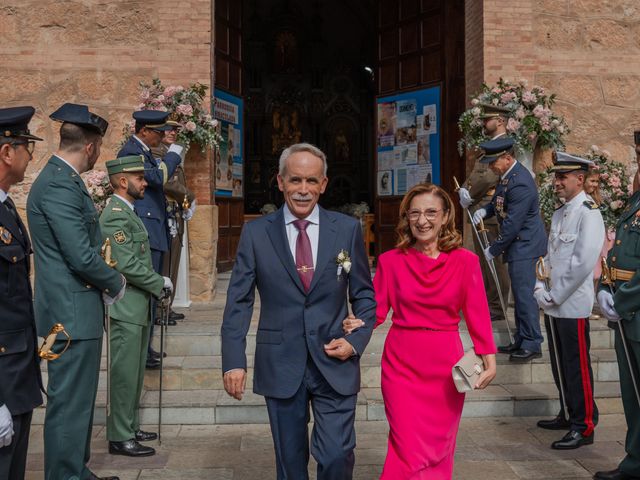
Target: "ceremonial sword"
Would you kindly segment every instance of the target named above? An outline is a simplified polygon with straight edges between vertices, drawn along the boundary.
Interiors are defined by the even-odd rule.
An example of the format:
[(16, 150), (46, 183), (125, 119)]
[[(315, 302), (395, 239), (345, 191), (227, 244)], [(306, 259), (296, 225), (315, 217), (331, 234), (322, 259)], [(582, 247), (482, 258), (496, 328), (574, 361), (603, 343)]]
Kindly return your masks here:
[(159, 390), (158, 417), (158, 441), (161, 446), (162, 405), (163, 375), (164, 351), (166, 330), (168, 326), (168, 322), (170, 310), (171, 298), (171, 291), (167, 288), (163, 288), (160, 300), (161, 309), (160, 354)]
[[(110, 400), (111, 382), (111, 365), (110, 361), (111, 357), (110, 346), (110, 320), (109, 305), (104, 301), (104, 326), (107, 338), (106, 347), (107, 378), (106, 395), (106, 411), (107, 419), (110, 415), (110, 408), (111, 404)], [(117, 263), (117, 261), (111, 259), (112, 254), (111, 249), (110, 239), (106, 238), (101, 248), (101, 255), (105, 262), (110, 268), (114, 268)]]
[[(640, 406), (640, 394), (635, 370), (634, 369), (634, 365), (631, 359), (622, 321), (622, 318), (619, 321), (615, 322), (618, 327), (620, 336), (631, 377), (638, 405)], [(602, 271), (601, 278), (601, 282), (603, 285), (607, 285), (612, 296), (615, 294), (613, 288), (614, 282), (611, 277), (611, 272), (606, 259), (603, 255), (601, 258)]]
[[(494, 259), (488, 260), (485, 255), (485, 260), (486, 260), (497, 290), (501, 307), (505, 320), (509, 337), (512, 344), (515, 341), (513, 336), (511, 330), (507, 313), (507, 307), (502, 292), (501, 287), (495, 266)], [(477, 240), (483, 250), (490, 246), (490, 245), (482, 219), (480, 221), (480, 232), (482, 232), (482, 239), (473, 219), (473, 217), (468, 208), (463, 208), (467, 213), (473, 230)], [(456, 192), (458, 192), (461, 187), (455, 175), (453, 178)]]
[[(553, 352), (557, 367), (558, 380), (561, 398), (561, 404), (563, 411), (564, 419), (569, 420), (568, 408), (566, 400), (566, 395), (564, 389), (564, 384), (562, 372), (562, 366), (558, 351), (559, 342), (558, 344), (556, 333), (556, 325), (554, 316), (544, 314), (549, 320), (551, 330), (551, 334), (554, 347)], [(545, 264), (543, 256), (539, 258), (536, 264), (536, 276), (538, 280), (542, 281), (546, 292), (550, 292), (551, 288), (550, 277)]]

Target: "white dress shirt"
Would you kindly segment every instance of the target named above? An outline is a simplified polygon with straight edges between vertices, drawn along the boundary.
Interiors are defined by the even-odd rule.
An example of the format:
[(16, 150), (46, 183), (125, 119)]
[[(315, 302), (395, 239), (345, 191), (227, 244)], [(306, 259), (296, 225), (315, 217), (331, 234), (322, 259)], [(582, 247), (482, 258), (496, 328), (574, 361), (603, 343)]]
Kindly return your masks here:
[[(306, 231), (310, 241), (312, 252), (314, 269), (317, 263), (317, 258), (319, 238), (319, 208), (316, 204), (310, 215), (304, 219), (310, 222), (306, 229)], [(285, 203), (283, 211), (286, 231), (290, 249), (295, 263), (296, 257), (296, 244), (299, 232), (293, 223), (293, 222), (299, 219), (293, 215)]]
[(8, 193), (3, 191), (4, 190), (0, 189), (0, 203), (4, 203), (8, 196)]
[(61, 160), (71, 168), (75, 173), (79, 175), (79, 173), (75, 167), (59, 155), (55, 154), (55, 156)]
[(124, 203), (133, 211), (134, 211), (134, 205), (126, 199), (123, 197), (117, 194), (113, 194), (113, 196), (117, 197)]

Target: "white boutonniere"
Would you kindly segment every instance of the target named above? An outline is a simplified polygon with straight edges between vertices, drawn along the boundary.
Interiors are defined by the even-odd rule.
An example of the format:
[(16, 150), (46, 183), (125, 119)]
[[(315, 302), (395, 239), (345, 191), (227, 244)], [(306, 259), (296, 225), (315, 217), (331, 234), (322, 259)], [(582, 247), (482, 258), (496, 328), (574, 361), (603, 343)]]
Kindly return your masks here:
[(351, 260), (348, 251), (341, 249), (339, 253), (336, 258), (336, 264), (338, 265), (337, 270), (337, 276), (339, 277), (343, 270), (348, 274), (351, 268)]

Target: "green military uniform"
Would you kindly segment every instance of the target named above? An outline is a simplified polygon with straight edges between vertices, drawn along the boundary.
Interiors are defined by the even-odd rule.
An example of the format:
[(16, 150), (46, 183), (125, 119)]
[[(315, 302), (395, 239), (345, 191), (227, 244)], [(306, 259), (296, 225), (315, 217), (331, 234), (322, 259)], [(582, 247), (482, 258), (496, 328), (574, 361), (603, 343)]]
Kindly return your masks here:
[(55, 323), (62, 323), (73, 340), (69, 348), (60, 358), (48, 363), (48, 397), (44, 429), (45, 463), (45, 479), (50, 480), (91, 478), (85, 463), (89, 461), (92, 426), (102, 346), (104, 308), (101, 292), (115, 297), (122, 288), (122, 276), (106, 265), (100, 254), (102, 240), (97, 213), (90, 195), (78, 173), (60, 157), (53, 155), (32, 186), (27, 203), (28, 222), (33, 241), (35, 266), (35, 313), (38, 336), (46, 336)]
[[(164, 284), (164, 278), (153, 270), (148, 234), (144, 225), (133, 209), (133, 205), (115, 194), (100, 216), (100, 224), (104, 238), (109, 239), (112, 246), (112, 259), (117, 262), (115, 268), (128, 280), (125, 296), (110, 309), (111, 325), (111, 391), (111, 413), (107, 420), (107, 439), (112, 442), (121, 442), (134, 439), (136, 432), (140, 430), (139, 419), (139, 403), (142, 390), (149, 338), (150, 318), (149, 303), (151, 294), (160, 297)], [(144, 171), (144, 162), (142, 156), (129, 156), (106, 162), (109, 174)]]
[[(468, 190), (473, 202), (470, 208), (473, 210), (485, 207), (492, 199), (499, 178), (486, 164), (476, 161), (473, 169), (463, 186)], [(497, 288), (487, 262), (482, 259), (481, 268), (492, 319), (499, 319), (504, 317), (501, 307)], [(506, 264), (499, 258), (494, 262), (505, 302), (509, 300), (510, 281)], [(496, 216), (484, 221), (490, 243), (494, 242), (499, 237), (499, 225)], [(473, 236), (474, 249), (479, 256), (483, 258), (483, 251), (475, 235)]]
[[(640, 372), (640, 190), (630, 198), (627, 209), (622, 214), (616, 228), (616, 239), (615, 244), (608, 254), (608, 264), (611, 268), (611, 276), (614, 281), (614, 308), (620, 316), (625, 332), (631, 358), (637, 376)], [(615, 331), (615, 348), (618, 362), (623, 405), (628, 428), (625, 445), (626, 456), (619, 466), (621, 472), (634, 477), (640, 477), (640, 409), (635, 394), (627, 361), (618, 328), (611, 324)], [(601, 284), (599, 290), (609, 288)]]

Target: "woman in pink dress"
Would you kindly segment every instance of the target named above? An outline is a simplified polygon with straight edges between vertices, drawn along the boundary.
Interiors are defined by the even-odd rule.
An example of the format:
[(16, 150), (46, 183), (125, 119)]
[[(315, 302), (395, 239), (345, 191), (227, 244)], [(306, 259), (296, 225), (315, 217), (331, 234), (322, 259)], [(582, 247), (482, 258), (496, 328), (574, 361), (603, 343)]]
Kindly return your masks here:
[[(374, 282), (377, 304), (377, 326), (384, 322), (390, 309), (393, 309), (392, 324), (387, 336), (382, 357), (382, 390), (389, 427), (388, 450), (381, 478), (385, 480), (444, 480), (452, 477), (456, 439), (465, 396), (456, 390), (452, 377), (452, 368), (464, 353), (458, 328), (462, 311), (477, 354), (482, 356), (485, 368), (475, 388), (485, 388), (496, 375), (495, 347), (487, 302), (478, 257), (473, 253), (460, 247), (462, 238), (456, 230), (453, 204), (447, 193), (439, 187), (431, 184), (420, 184), (407, 193), (401, 204), (397, 247), (379, 256)], [(352, 317), (344, 321), (344, 329), (348, 332), (358, 327), (361, 321)]]

